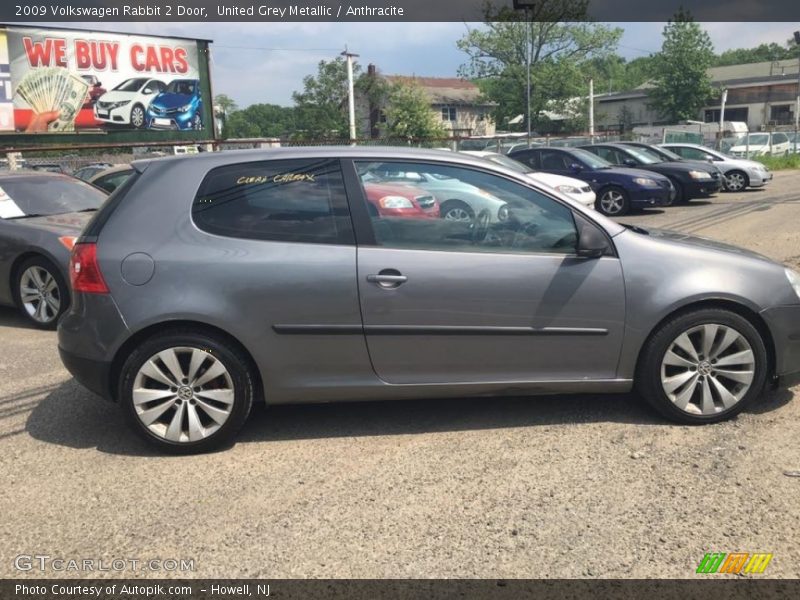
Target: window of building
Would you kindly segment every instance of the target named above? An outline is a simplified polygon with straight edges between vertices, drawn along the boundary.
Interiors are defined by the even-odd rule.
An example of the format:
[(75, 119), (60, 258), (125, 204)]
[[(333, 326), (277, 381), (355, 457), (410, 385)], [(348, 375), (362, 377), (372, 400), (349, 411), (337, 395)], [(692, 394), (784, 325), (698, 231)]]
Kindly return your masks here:
[(448, 121), (453, 122), (457, 120), (457, 111), (456, 107), (442, 107), (441, 112), (443, 121)]
[(772, 105), (770, 108), (770, 121), (772, 121), (781, 124), (790, 124), (794, 122), (793, 107), (791, 104), (785, 104), (781, 105)]

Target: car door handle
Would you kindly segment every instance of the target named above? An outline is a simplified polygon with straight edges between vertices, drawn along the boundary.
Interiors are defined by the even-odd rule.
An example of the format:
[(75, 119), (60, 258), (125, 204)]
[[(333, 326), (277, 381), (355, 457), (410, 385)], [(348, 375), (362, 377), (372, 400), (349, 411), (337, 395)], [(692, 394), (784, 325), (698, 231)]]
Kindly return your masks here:
[(367, 282), (375, 283), (384, 288), (393, 288), (397, 287), (408, 280), (408, 278), (400, 273), (400, 272), (393, 269), (385, 269), (376, 274), (367, 275)]

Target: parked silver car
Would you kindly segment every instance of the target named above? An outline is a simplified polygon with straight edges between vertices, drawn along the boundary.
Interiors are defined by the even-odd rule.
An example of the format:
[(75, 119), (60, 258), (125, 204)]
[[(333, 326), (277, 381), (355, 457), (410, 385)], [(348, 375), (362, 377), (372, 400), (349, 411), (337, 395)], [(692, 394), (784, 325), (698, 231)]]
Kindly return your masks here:
[[(229, 441), (244, 423), (254, 401), (285, 403), (472, 396), (476, 395), (626, 392), (634, 388), (667, 418), (686, 423), (711, 423), (731, 417), (756, 400), (767, 384), (789, 385), (800, 373), (800, 274), (753, 253), (689, 235), (624, 226), (563, 198), (519, 173), (480, 159), (455, 153), (393, 148), (348, 147), (259, 150), (135, 162), (135, 172), (106, 202), (75, 245), (71, 260), (72, 306), (59, 323), (59, 348), (65, 366), (88, 388), (121, 404), (138, 434), (166, 451), (203, 452)], [(486, 210), (469, 222), (371, 213), (359, 172), (376, 163), (399, 170), (454, 178), (507, 200), (510, 212), (504, 221), (493, 221)]]
[(725, 188), (729, 191), (737, 192), (749, 187), (764, 187), (774, 176), (765, 165), (757, 161), (734, 157), (716, 150), (699, 145), (684, 143), (666, 143), (661, 145), (685, 159), (706, 161), (711, 162), (721, 170), (725, 177)]

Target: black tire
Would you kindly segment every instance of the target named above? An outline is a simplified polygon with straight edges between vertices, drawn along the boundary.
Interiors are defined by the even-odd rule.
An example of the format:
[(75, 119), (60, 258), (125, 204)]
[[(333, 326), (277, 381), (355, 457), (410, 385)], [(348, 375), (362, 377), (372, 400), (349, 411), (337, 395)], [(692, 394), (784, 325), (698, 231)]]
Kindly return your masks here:
[(474, 220), (475, 214), (471, 207), (461, 200), (451, 199), (441, 204), (440, 209), (440, 216), (444, 219), (449, 212), (455, 210), (462, 211), (468, 217), (470, 221)]
[(146, 115), (144, 107), (139, 104), (137, 104), (132, 107), (130, 116), (130, 120), (131, 126), (136, 129), (140, 129), (144, 127), (146, 123)]
[[(714, 423), (729, 419), (743, 410), (761, 395), (767, 380), (768, 368), (768, 360), (764, 340), (753, 324), (741, 315), (724, 309), (698, 309), (681, 313), (673, 317), (659, 327), (651, 336), (642, 348), (635, 380), (636, 390), (655, 410), (668, 419), (683, 424), (697, 425)], [(753, 378), (749, 388), (739, 401), (730, 407), (711, 414), (694, 414), (681, 409), (669, 398), (662, 384), (662, 361), (675, 340), (684, 332), (705, 324), (717, 324), (733, 329), (744, 337), (749, 344), (754, 358)], [(719, 374), (708, 376), (709, 382), (713, 376), (719, 381)], [(715, 393), (715, 399), (719, 401), (719, 394)], [(697, 393), (702, 393), (702, 387)], [(714, 388), (716, 384), (708, 386)]]
[(689, 199), (686, 194), (685, 189), (682, 183), (676, 180), (672, 179), (672, 183), (675, 189), (675, 197), (669, 205), (685, 204), (689, 202)]
[[(612, 217), (627, 215), (631, 209), (631, 205), (629, 195), (623, 188), (616, 186), (609, 186), (600, 190), (595, 201), (595, 207), (597, 211), (604, 215)], [(613, 196), (616, 205), (620, 206), (620, 209), (612, 208), (608, 203)], [(603, 206), (604, 200), (606, 203), (606, 207)]]
[[(207, 452), (229, 445), (246, 421), (252, 407), (254, 395), (254, 381), (248, 357), (236, 346), (223, 337), (189, 329), (177, 329), (158, 334), (146, 340), (132, 352), (124, 362), (120, 371), (118, 397), (131, 426), (142, 438), (162, 451), (174, 454), (193, 454)], [(152, 432), (142, 421), (137, 414), (133, 399), (133, 386), (137, 374), (145, 363), (161, 351), (177, 347), (197, 348), (210, 354), (226, 368), (233, 385), (233, 404), (226, 421), (213, 433), (199, 441), (170, 441)], [(177, 411), (166, 412), (173, 415)]]
[[(67, 284), (56, 266), (49, 260), (41, 256), (28, 258), (21, 263), (14, 273), (13, 285), (14, 299), (18, 309), (27, 322), (37, 328), (47, 330), (55, 330), (60, 316), (65, 312), (69, 305), (70, 298)], [(59, 310), (52, 317), (44, 321), (38, 320), (31, 315), (22, 300), (22, 278), (30, 268), (37, 268), (45, 271), (55, 280), (56, 288), (50, 293), (57, 298), (59, 303)], [(52, 313), (52, 309), (47, 314), (48, 318)]]

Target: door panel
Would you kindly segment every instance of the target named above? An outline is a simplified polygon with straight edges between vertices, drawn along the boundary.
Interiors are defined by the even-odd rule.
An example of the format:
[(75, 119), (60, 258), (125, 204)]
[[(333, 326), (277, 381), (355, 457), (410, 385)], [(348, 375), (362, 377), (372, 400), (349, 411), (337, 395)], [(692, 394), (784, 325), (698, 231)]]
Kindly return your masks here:
[[(409, 164), (404, 169), (434, 173), (443, 178), (457, 178), (507, 202), (507, 217), (490, 223), (487, 215), (476, 215), (472, 222), (449, 222), (443, 219), (371, 217), (372, 244), (361, 244), (358, 249), (358, 283), (364, 329), (371, 361), (378, 377), (392, 384), (570, 381), (615, 378), (624, 327), (625, 301), (621, 267), (617, 258), (586, 259), (575, 256), (576, 230), (572, 212), (557, 200), (521, 183), (471, 169)], [(355, 163), (362, 178), (375, 164)]]

